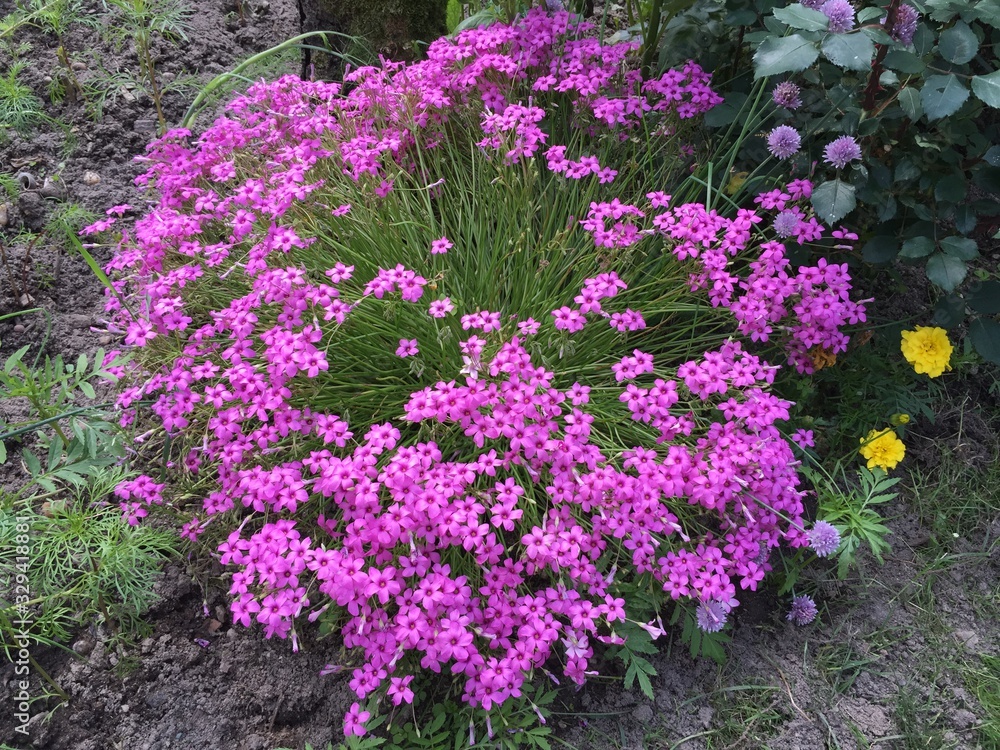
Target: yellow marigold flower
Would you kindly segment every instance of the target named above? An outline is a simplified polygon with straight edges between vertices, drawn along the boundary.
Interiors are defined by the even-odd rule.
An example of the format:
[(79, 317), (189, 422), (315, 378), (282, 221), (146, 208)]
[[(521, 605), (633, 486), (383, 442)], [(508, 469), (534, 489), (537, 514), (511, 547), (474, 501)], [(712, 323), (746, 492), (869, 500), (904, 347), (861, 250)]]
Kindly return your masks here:
[(945, 330), (941, 328), (917, 326), (915, 331), (902, 331), (901, 350), (907, 361), (912, 365), (918, 374), (926, 374), (932, 378), (940, 376), (945, 370), (951, 370), (949, 363), (953, 349)]
[(871, 430), (866, 437), (861, 439), (862, 446), (858, 452), (867, 460), (867, 469), (880, 468), (886, 471), (894, 469), (905, 456), (905, 445), (890, 428), (880, 430)]

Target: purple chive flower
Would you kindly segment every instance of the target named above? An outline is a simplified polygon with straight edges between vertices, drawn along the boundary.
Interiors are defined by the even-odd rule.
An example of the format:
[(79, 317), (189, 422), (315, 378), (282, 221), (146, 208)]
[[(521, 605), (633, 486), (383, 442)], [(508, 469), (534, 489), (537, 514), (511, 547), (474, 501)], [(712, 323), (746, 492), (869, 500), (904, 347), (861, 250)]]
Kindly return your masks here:
[(802, 101), (800, 97), (800, 87), (789, 81), (785, 81), (778, 84), (774, 89), (772, 93), (772, 98), (775, 104), (790, 110), (794, 110), (798, 108), (802, 105)]
[(792, 127), (785, 125), (780, 125), (770, 132), (767, 139), (768, 149), (775, 158), (782, 160), (790, 157), (799, 151), (801, 144), (801, 138), (798, 132)]
[(839, 169), (842, 168), (852, 161), (861, 159), (862, 153), (860, 147), (853, 137), (844, 135), (838, 138), (827, 145), (824, 150), (824, 161)]
[(799, 223), (801, 218), (798, 212), (791, 210), (786, 210), (778, 214), (774, 220), (773, 224), (773, 228), (778, 237), (787, 238), (793, 235)]
[(708, 602), (702, 602), (698, 607), (696, 614), (696, 619), (697, 625), (702, 631), (713, 633), (721, 631), (726, 623), (728, 613), (731, 611), (731, 607), (723, 601), (710, 601)]
[(833, 525), (825, 521), (820, 520), (816, 522), (811, 530), (807, 533), (809, 540), (810, 546), (818, 557), (826, 557), (833, 553), (840, 545), (840, 533)]
[(853, 29), (855, 25), (855, 10), (847, 0), (827, 0), (820, 9), (829, 19), (829, 24), (828, 28), (831, 33), (844, 33)]
[(894, 24), (889, 33), (894, 40), (904, 45), (909, 46), (912, 42), (916, 29), (919, 14), (917, 10), (910, 5), (902, 4), (898, 8)]
[(785, 618), (796, 625), (801, 626), (808, 624), (814, 620), (818, 612), (817, 607), (814, 601), (811, 597), (803, 595), (794, 598), (792, 602), (790, 610)]

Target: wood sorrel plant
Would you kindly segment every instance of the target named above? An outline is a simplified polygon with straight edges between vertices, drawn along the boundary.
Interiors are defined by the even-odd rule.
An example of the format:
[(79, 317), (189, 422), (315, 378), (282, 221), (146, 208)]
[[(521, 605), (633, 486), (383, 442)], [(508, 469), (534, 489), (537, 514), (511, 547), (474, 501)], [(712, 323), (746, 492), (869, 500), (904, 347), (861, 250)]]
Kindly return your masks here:
[[(601, 46), (588, 26), (536, 10), (514, 25), (494, 25), (433, 43), (424, 62), (355, 70), (341, 86), (289, 78), (255, 86), (190, 147), (188, 131), (171, 131), (151, 148), (145, 182), (159, 189), (159, 204), (124, 235), (109, 269), (118, 279), (108, 306), (140, 363), (119, 402), (129, 422), (138, 399), (150, 398), (175, 451), (164, 483), (144, 476), (118, 485), (123, 510), (133, 522), (160, 505), (186, 513), (185, 536), (211, 544), (232, 574), (233, 620), (299, 644), (301, 617), (339, 627), (346, 646), (364, 655), (350, 682), (359, 699), (344, 719), (347, 735), (363, 735), (375, 700), (398, 707), (414, 700), (413, 676), (447, 669), (459, 680), (463, 700), (488, 721), (544, 665), (581, 684), (598, 643), (622, 644), (637, 608), (625, 595), (688, 606), (705, 632), (721, 630), (742, 589), (757, 587), (775, 545), (809, 545), (792, 451), (777, 429), (790, 404), (768, 393), (777, 369), (762, 357), (773, 354), (808, 372), (810, 348), (844, 349), (843, 323), (863, 318), (863, 307), (850, 301), (846, 266), (827, 264), (794, 270), (764, 228), (769, 212), (799, 206), (807, 222), (810, 183), (801, 181), (728, 219), (698, 203), (673, 205), (662, 189), (679, 180), (689, 123), (719, 100), (696, 64), (645, 82), (628, 63), (634, 45)], [(116, 207), (85, 233), (108, 230), (124, 210)]]

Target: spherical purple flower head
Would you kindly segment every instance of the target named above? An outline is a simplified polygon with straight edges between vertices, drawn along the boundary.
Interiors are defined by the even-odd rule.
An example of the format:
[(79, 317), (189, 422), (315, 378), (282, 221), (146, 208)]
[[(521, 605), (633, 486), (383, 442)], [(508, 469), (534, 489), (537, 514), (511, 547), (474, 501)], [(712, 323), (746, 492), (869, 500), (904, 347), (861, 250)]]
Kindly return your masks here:
[(713, 633), (721, 631), (726, 623), (728, 613), (731, 611), (731, 607), (723, 601), (710, 601), (699, 604), (696, 614), (696, 621), (698, 626), (702, 631)]
[(801, 137), (795, 129), (786, 125), (780, 125), (770, 132), (767, 139), (768, 149), (773, 156), (780, 160), (786, 159), (798, 152), (801, 145)]
[(787, 238), (794, 234), (800, 220), (800, 216), (798, 212), (790, 210), (786, 210), (778, 214), (775, 218), (773, 224), (773, 228), (778, 237)]
[(829, 19), (829, 24), (828, 28), (831, 33), (844, 33), (853, 29), (855, 25), (855, 10), (847, 0), (827, 0), (820, 9)]
[(911, 44), (916, 30), (919, 14), (917, 10), (910, 5), (902, 4), (898, 8), (894, 24), (889, 33), (893, 39), (907, 46)]
[(813, 527), (808, 533), (810, 546), (818, 557), (826, 557), (833, 553), (840, 545), (840, 533), (833, 525), (825, 521), (820, 520), (815, 523)]
[(778, 84), (772, 92), (772, 98), (775, 104), (790, 110), (794, 110), (798, 108), (802, 105), (802, 101), (800, 97), (800, 87), (789, 81), (785, 81)]
[(862, 152), (860, 147), (853, 137), (844, 135), (838, 138), (827, 145), (824, 150), (824, 161), (839, 169), (844, 167), (850, 162), (856, 160), (860, 160), (862, 156)]
[(785, 618), (796, 625), (801, 626), (808, 624), (814, 620), (818, 612), (817, 607), (814, 601), (811, 597), (803, 595), (794, 598), (792, 602), (790, 610)]

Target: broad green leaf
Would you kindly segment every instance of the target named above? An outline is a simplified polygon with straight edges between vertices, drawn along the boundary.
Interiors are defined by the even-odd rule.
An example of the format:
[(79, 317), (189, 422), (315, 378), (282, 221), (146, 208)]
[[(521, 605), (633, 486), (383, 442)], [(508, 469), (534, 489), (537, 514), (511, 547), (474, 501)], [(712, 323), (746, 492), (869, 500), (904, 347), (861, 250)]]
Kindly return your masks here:
[(988, 163), (993, 166), (1000, 166), (1000, 146), (992, 146), (985, 154), (983, 158)]
[(748, 97), (743, 93), (737, 92), (727, 94), (723, 103), (714, 107), (703, 116), (703, 121), (706, 126), (711, 127), (719, 127), (727, 125), (736, 120), (740, 113)]
[(954, 64), (964, 64), (972, 60), (979, 48), (979, 43), (975, 34), (965, 22), (959, 21), (953, 26), (940, 33), (938, 47), (939, 52), (944, 59)]
[(823, 183), (813, 190), (811, 202), (818, 216), (830, 226), (841, 219), (853, 210), (856, 206), (855, 188), (851, 185), (839, 180), (831, 180)]
[(796, 3), (784, 8), (774, 8), (773, 16), (792, 28), (810, 31), (820, 31), (828, 29), (829, 18), (818, 10), (808, 8), (798, 3)]
[(956, 204), (961, 203), (965, 199), (967, 192), (967, 184), (964, 174), (960, 173), (954, 173), (939, 180), (935, 185), (934, 191), (935, 199), (939, 202), (948, 202)]
[(956, 207), (954, 219), (956, 227), (962, 234), (968, 234), (974, 230), (978, 221), (975, 209), (967, 203), (963, 203)]
[(937, 253), (928, 260), (927, 267), (927, 276), (934, 283), (946, 291), (951, 292), (964, 280), (968, 268), (963, 260), (941, 253)]
[(967, 300), (970, 307), (977, 312), (983, 314), (995, 314), (1000, 313), (1000, 282), (996, 281), (985, 281), (969, 295)]
[(757, 13), (749, 9), (742, 9), (730, 13), (724, 20), (725, 25), (730, 26), (750, 26), (755, 24), (757, 20)]
[(919, 119), (923, 113), (922, 105), (920, 101), (920, 94), (913, 88), (904, 88), (898, 93), (897, 98), (900, 105), (906, 115), (910, 120), (915, 121)]
[(896, 257), (899, 252), (899, 244), (895, 237), (887, 235), (874, 236), (862, 249), (862, 255), (864, 260), (871, 263), (887, 263)]
[[(955, 113), (969, 97), (969, 91), (953, 73), (946, 75), (936, 75), (927, 77), (920, 93), (922, 105), (928, 119), (932, 121), (943, 118)], [(998, 89), (1000, 89), (1000, 80), (998, 80)]]
[(900, 255), (907, 258), (921, 258), (930, 255), (935, 249), (935, 244), (933, 240), (927, 237), (914, 237), (907, 240), (903, 243)]
[(823, 54), (831, 63), (848, 70), (868, 70), (871, 66), (871, 62), (874, 55), (874, 43), (867, 35), (860, 33), (853, 33), (849, 34), (832, 34), (825, 39), (822, 45)]
[(908, 74), (919, 74), (925, 69), (926, 65), (918, 56), (911, 52), (903, 50), (892, 50), (886, 56), (884, 60), (884, 64), (887, 68)]
[(977, 352), (986, 360), (994, 364), (1000, 365), (1000, 324), (995, 321), (983, 318), (978, 318), (972, 321), (969, 330), (971, 340)]
[(858, 23), (862, 24), (868, 21), (882, 17), (886, 13), (883, 9), (876, 7), (870, 7), (862, 9), (858, 12), (857, 17)]
[(958, 295), (953, 293), (940, 298), (935, 306), (935, 311), (932, 320), (933, 324), (949, 329), (953, 328), (962, 323), (965, 318), (966, 310), (966, 302)]
[(819, 53), (814, 43), (797, 34), (781, 38), (770, 38), (764, 41), (757, 50), (754, 56), (755, 72), (754, 79), (785, 73), (792, 73), (804, 70), (814, 63)]
[(988, 105), (995, 108), (1000, 108), (1000, 69), (987, 75), (979, 75), (972, 78), (972, 90), (978, 98)]
[(943, 252), (952, 257), (962, 260), (971, 260), (979, 256), (976, 241), (969, 238), (954, 236), (943, 238), (940, 243)]

